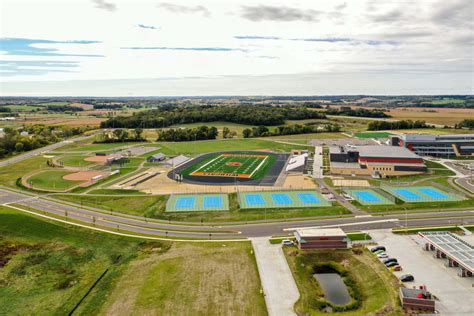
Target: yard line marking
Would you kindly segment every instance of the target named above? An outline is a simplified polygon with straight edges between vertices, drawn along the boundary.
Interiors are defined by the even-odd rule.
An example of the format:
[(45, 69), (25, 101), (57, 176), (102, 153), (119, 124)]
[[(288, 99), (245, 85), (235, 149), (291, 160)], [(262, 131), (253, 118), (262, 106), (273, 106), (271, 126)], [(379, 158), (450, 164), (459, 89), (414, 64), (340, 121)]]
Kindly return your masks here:
[(252, 177), (255, 172), (260, 169), (261, 165), (265, 162), (268, 157), (267, 155), (262, 161), (257, 167), (257, 169), (256, 167), (252, 173), (251, 173), (250, 177)]
[(213, 159), (199, 168), (193, 172), (193, 173), (200, 170), (209, 164), (217, 159), (219, 159), (222, 155), (219, 156)]

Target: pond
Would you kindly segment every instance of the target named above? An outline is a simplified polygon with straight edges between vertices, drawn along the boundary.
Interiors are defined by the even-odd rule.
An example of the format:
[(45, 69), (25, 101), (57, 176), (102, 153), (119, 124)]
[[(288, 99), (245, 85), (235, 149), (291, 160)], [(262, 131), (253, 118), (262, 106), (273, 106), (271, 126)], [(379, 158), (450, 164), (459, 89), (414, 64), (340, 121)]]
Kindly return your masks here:
[(346, 286), (343, 281), (340, 275), (336, 273), (318, 273), (313, 275), (317, 280), (321, 287), (325, 295), (325, 298), (330, 302), (337, 305), (345, 305), (351, 302), (351, 297)]

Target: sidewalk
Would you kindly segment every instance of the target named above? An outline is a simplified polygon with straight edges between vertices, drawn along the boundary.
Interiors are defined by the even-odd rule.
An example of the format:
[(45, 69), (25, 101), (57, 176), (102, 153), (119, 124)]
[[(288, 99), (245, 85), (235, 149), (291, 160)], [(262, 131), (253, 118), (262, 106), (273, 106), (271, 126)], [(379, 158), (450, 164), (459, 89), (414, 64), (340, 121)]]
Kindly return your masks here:
[(257, 238), (251, 238), (251, 240), (255, 253), (258, 268), (264, 292), (268, 312), (270, 316), (277, 316), (296, 315), (293, 310), (293, 306), (299, 298), (300, 295), (297, 287), (280, 245), (281, 244), (273, 245), (269, 243), (269, 237), (261, 237)]

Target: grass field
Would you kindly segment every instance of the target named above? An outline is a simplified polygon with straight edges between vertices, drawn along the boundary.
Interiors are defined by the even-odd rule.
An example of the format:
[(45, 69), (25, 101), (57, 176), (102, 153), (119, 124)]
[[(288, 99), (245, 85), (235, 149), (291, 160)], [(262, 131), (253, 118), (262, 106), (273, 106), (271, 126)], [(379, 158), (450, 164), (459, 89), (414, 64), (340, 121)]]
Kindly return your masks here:
[(258, 179), (263, 177), (276, 160), (276, 156), (268, 153), (248, 152), (240, 152), (236, 153), (228, 153), (212, 155), (206, 159), (182, 171), (182, 174), (186, 176), (213, 176), (232, 177), (252, 179)]
[(0, 206), (0, 269), (0, 315), (67, 315), (105, 270), (110, 269), (78, 309), (77, 314), (96, 314), (108, 294), (110, 288), (121, 271), (136, 254), (149, 247), (166, 249), (165, 244), (137, 241), (121, 237), (99, 233), (75, 227), (44, 221), (9, 208)]
[(76, 151), (85, 152), (106, 151), (116, 149), (120, 149), (120, 148), (133, 145), (145, 144), (147, 143), (141, 142), (137, 142), (131, 143), (133, 142), (111, 143), (106, 143), (94, 144), (90, 142), (86, 143), (87, 144), (74, 143), (60, 148), (61, 151)]
[(83, 167), (90, 166), (95, 164), (94, 162), (83, 160), (88, 156), (78, 155), (70, 155), (60, 158), (59, 161), (62, 162), (65, 166), (78, 167)]
[(353, 134), (358, 138), (364, 139), (367, 138), (387, 138), (391, 136), (393, 134), (386, 132), (360, 132)]
[[(344, 277), (345, 282), (352, 282), (358, 290), (351, 293), (352, 299), (360, 302), (360, 307), (350, 311), (335, 313), (337, 315), (402, 315), (398, 300), (398, 280), (372, 255), (366, 249), (359, 254), (355, 254), (350, 250), (337, 250), (327, 251), (323, 250), (307, 251), (300, 251), (293, 247), (285, 247), (284, 252), (300, 292), (300, 300), (294, 305), (298, 315), (328, 315), (322, 310), (325, 306), (324, 294), (318, 283), (313, 277), (313, 267), (318, 264), (328, 263), (338, 265), (348, 272)], [(358, 292), (359, 299), (355, 297)]]
[(163, 255), (151, 253), (142, 255), (132, 262), (116, 284), (110, 296), (108, 296), (100, 314), (117, 315), (267, 315), (264, 298), (260, 292), (260, 281), (250, 243), (240, 243), (190, 244), (180, 243), (173, 246)]
[(31, 158), (0, 168), (0, 184), (11, 187), (16, 187), (16, 180), (20, 178), (26, 174), (47, 166), (46, 163), (47, 159), (39, 156)]
[(395, 108), (397, 109), (392, 109), (387, 113), (395, 119), (406, 120), (423, 120), (427, 122), (427, 123), (431, 123), (450, 126), (460, 122), (468, 117), (474, 116), (474, 110), (472, 109), (439, 108)]
[(82, 182), (83, 181), (72, 181), (63, 179), (64, 176), (70, 174), (70, 171), (56, 170), (50, 170), (46, 171), (43, 171), (32, 176), (28, 180), (29, 184), (33, 186), (33, 188), (44, 190), (65, 190), (70, 188)]

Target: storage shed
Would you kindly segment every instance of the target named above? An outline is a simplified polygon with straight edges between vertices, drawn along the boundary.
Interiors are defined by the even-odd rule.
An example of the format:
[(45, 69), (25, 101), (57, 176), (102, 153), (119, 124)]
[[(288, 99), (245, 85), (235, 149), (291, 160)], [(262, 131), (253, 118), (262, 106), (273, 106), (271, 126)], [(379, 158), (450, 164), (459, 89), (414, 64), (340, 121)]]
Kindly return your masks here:
[(297, 229), (294, 233), (299, 249), (326, 249), (328, 248), (343, 249), (348, 247), (348, 239), (345, 232), (339, 228), (310, 228), (306, 229), (302, 228), (303, 229)]

